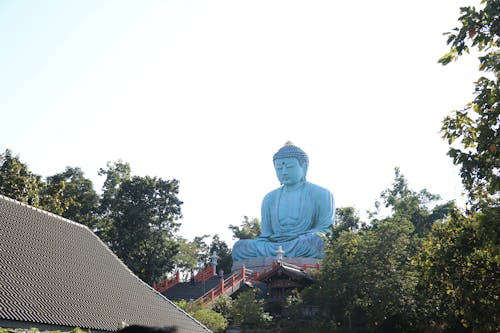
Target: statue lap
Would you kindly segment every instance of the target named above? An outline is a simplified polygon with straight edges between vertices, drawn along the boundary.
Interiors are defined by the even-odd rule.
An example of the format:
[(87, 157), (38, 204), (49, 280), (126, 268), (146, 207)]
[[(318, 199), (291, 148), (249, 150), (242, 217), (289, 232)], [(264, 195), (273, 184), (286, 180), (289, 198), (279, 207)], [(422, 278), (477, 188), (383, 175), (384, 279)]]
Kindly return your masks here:
[(275, 242), (264, 239), (243, 239), (236, 242), (233, 247), (233, 258), (236, 260), (251, 258), (268, 257), (275, 257), (280, 245), (286, 256), (299, 257), (323, 258), (324, 252), (324, 242), (322, 238), (316, 234), (303, 234), (291, 240), (282, 242)]

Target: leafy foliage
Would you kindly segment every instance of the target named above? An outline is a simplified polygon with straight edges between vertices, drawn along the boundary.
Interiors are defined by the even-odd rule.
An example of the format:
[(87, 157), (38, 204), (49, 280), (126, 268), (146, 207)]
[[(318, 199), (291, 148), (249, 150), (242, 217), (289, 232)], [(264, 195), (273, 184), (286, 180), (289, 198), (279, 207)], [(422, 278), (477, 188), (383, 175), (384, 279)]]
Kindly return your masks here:
[(83, 330), (77, 327), (73, 329), (69, 332), (72, 333), (90, 333), (90, 330)]
[(233, 302), (231, 298), (227, 295), (223, 295), (214, 301), (212, 305), (212, 309), (217, 312), (224, 316), (225, 318), (229, 318), (230, 316), (231, 311)]
[(86, 225), (92, 229), (96, 227), (98, 223), (98, 213), (99, 197), (94, 189), (91, 181), (83, 176), (85, 175), (80, 168), (75, 168), (67, 167), (64, 172), (48, 177), (46, 181), (47, 185), (45, 193), (55, 201), (59, 203), (58, 205), (60, 210), (54, 212), (64, 217), (82, 224)]
[(283, 310), (283, 314), (287, 321), (288, 320), (297, 321), (303, 317), (303, 299), (300, 293), (297, 289), (294, 289), (291, 294), (287, 296), (285, 306)]
[(199, 267), (203, 269), (205, 267), (210, 264), (210, 247), (205, 240), (205, 239), (210, 237), (210, 235), (206, 234), (207, 235), (200, 236), (196, 236), (193, 241), (193, 242), (198, 250), (198, 252), (196, 255), (197, 262)]
[(498, 332), (500, 328), (498, 298), (500, 294), (499, 274), (500, 256), (500, 210), (499, 201), (500, 181), (499, 136), (500, 102), (500, 0), (483, 0), (481, 9), (470, 7), (461, 7), (460, 26), (447, 34), (451, 50), (438, 61), (445, 65), (474, 48), (479, 55), (480, 69), (485, 74), (475, 82), (475, 99), (466, 105), (463, 110), (455, 111), (443, 120), (442, 130), (443, 136), (451, 146), (448, 154), (452, 157), (455, 164), (460, 165), (460, 174), (469, 199), (467, 212), (455, 210), (443, 224), (436, 225), (423, 245), (422, 254), (415, 259), (422, 271), (422, 288), (428, 291), (427, 317), (452, 331), (460, 329), (475, 332)]
[[(444, 218), (454, 206), (454, 203), (450, 201), (444, 204), (436, 204), (440, 199), (440, 195), (431, 194), (425, 189), (418, 192), (411, 190), (405, 177), (401, 173), (399, 168), (395, 168), (395, 177), (391, 188), (384, 190), (381, 194), (381, 198), (386, 208), (390, 208), (393, 215), (391, 218), (410, 221), (413, 225), (416, 234), (421, 237), (429, 233), (433, 224), (437, 221)], [(379, 214), (375, 213), (371, 216), (376, 218), (371, 223), (375, 224), (380, 221), (375, 217)]]
[(8, 148), (0, 157), (0, 194), (30, 205), (41, 208), (41, 200), (40, 200), (44, 185), (40, 176), (29, 171), (27, 165), (21, 162), (18, 156), (13, 156), (11, 151)]
[(231, 250), (225, 241), (221, 240), (218, 234), (215, 234), (212, 239), (210, 246), (209, 253), (215, 253), (219, 256), (217, 268), (219, 270), (221, 270), (226, 273), (231, 272), (233, 262), (231, 254)]
[(255, 218), (250, 220), (247, 216), (244, 216), (244, 220), (241, 222), (240, 226), (235, 226), (231, 224), (229, 227), (233, 233), (233, 239), (253, 239), (260, 235), (261, 232), (259, 219)]
[(336, 212), (338, 224), (334, 227), (330, 241), (327, 246), (318, 282), (303, 293), (306, 303), (317, 304), (322, 310), (321, 314), (324, 321), (333, 321), (340, 332), (353, 330), (414, 332), (418, 331), (423, 323), (419, 319), (419, 308), (418, 271), (411, 258), (419, 252), (421, 241), (431, 231), (432, 225), (443, 220), (453, 206), (451, 202), (440, 205), (436, 203), (440, 197), (425, 190), (417, 192), (410, 189), (407, 180), (396, 167), (393, 185), (381, 193), (381, 201), (390, 212), (389, 216), (381, 217), (379, 212), (372, 213), (370, 223), (363, 223), (352, 207), (338, 208)]
[(97, 206), (98, 208), (99, 197), (93, 188), (93, 184), (89, 179), (85, 178), (83, 172), (78, 168), (68, 168), (62, 173), (49, 177), (44, 181), (41, 176), (35, 174), (29, 171), (27, 164), (21, 162), (18, 156), (14, 157), (11, 151), (7, 149), (3, 154), (0, 154), (0, 193), (15, 200), (40, 208), (72, 220), (86, 225), (92, 228), (97, 224), (98, 218)]
[(462, 7), (459, 19), (461, 26), (447, 33), (448, 37), (447, 43), (452, 47), (449, 52), (438, 61), (445, 65), (465, 53), (469, 53), (471, 47), (476, 49), (479, 54), (480, 70), (488, 74), (479, 78), (475, 84), (475, 99), (466, 105), (463, 110), (455, 111), (443, 121), (442, 129), (443, 137), (451, 144), (457, 143), (457, 147), (451, 147), (448, 153), (453, 159), (454, 163), (461, 166), (461, 175), (463, 183), (469, 195), (469, 202), (474, 206), (480, 203), (497, 201), (500, 188), (500, 138), (499, 129), (500, 107), (500, 0), (482, 0), (484, 6), (481, 10), (474, 7)]
[(174, 257), (174, 262), (176, 267), (184, 276), (184, 281), (189, 276), (193, 275), (195, 270), (199, 267), (197, 259), (199, 251), (198, 246), (195, 242), (191, 242), (181, 237), (175, 239), (178, 246), (178, 251)]
[(180, 207), (182, 203), (177, 197), (179, 186), (177, 179), (167, 181), (154, 177), (130, 177), (128, 164), (118, 163), (100, 172), (107, 177), (103, 187), (103, 198), (101, 209), (110, 223), (104, 237), (110, 247), (124, 262), (131, 269), (142, 279), (149, 283), (157, 282), (164, 272), (170, 271), (174, 266), (173, 257), (178, 251), (178, 246), (173, 237), (180, 224), (176, 222), (181, 216)]
[(244, 327), (253, 328), (263, 327), (270, 323), (272, 319), (267, 312), (264, 312), (264, 300), (257, 300), (256, 297), (258, 290), (250, 289), (240, 293), (233, 303), (231, 311), (231, 316), (236, 324), (240, 324)]
[(224, 315), (214, 310), (206, 308), (202, 308), (199, 303), (192, 301), (181, 300), (174, 303), (183, 310), (192, 316), (197, 320), (214, 332), (222, 332), (226, 329), (228, 325), (228, 321)]
[(388, 220), (374, 228), (356, 233), (347, 231), (342, 233), (336, 242), (327, 250), (321, 277), (318, 285), (324, 308), (330, 317), (335, 318), (340, 327), (352, 329), (354, 323), (361, 324), (370, 330), (380, 329), (384, 325), (391, 325), (403, 329), (406, 324), (414, 321), (415, 306), (414, 297), (416, 280), (409, 262), (411, 247), (413, 227), (410, 222), (403, 220)]
[(210, 309), (204, 308), (205, 309), (200, 309), (193, 313), (193, 317), (207, 327), (213, 332), (217, 333), (222, 332), (227, 328), (228, 324), (227, 319), (219, 313), (216, 312)]
[(429, 309), (426, 315), (432, 321), (445, 324), (451, 331), (466, 328), (479, 332), (498, 332), (500, 328), (499, 304), (500, 286), (499, 280), (500, 264), (500, 227), (498, 210), (479, 213), (472, 216), (466, 216), (457, 211), (444, 223), (436, 225), (431, 233), (424, 243), (420, 255), (415, 259), (422, 274), (421, 284), (423, 290), (427, 290), (424, 308)]
[(330, 241), (335, 241), (340, 235), (344, 231), (355, 231), (362, 227), (366, 227), (366, 225), (362, 223), (359, 216), (353, 207), (340, 207), (335, 209), (335, 224), (332, 229), (332, 233), (330, 235)]
[(173, 303), (183, 310), (188, 313), (191, 313), (201, 309), (201, 305), (198, 303), (193, 301), (189, 301), (182, 299), (183, 300), (175, 301)]
[(187, 241), (186, 239), (180, 238), (177, 239), (179, 250), (174, 259), (176, 267), (186, 275), (195, 270), (206, 267), (206, 266), (211, 264), (211, 254), (215, 251), (219, 258), (217, 267), (225, 272), (231, 272), (232, 262), (231, 251), (225, 241), (221, 240), (218, 234), (215, 234), (212, 238), (210, 245), (204, 240), (211, 235), (196, 236), (192, 242)]

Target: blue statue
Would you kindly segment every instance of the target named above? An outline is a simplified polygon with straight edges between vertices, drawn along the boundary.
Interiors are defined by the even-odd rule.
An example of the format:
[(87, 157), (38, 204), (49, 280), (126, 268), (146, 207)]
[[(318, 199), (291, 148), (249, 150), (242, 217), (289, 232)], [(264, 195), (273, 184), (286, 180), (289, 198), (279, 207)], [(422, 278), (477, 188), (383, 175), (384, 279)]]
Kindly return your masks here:
[(334, 220), (334, 204), (333, 195), (326, 189), (306, 181), (306, 175), (309, 161), (307, 155), (303, 150), (288, 141), (273, 157), (274, 166), (278, 179), (282, 186), (268, 193), (263, 200), (261, 210), (261, 235), (254, 239), (241, 239), (234, 244), (232, 254), (235, 261), (244, 259), (266, 257), (275, 257), (280, 245), (285, 257), (316, 258), (321, 259), (324, 255), (324, 242), (321, 234), (327, 233)]

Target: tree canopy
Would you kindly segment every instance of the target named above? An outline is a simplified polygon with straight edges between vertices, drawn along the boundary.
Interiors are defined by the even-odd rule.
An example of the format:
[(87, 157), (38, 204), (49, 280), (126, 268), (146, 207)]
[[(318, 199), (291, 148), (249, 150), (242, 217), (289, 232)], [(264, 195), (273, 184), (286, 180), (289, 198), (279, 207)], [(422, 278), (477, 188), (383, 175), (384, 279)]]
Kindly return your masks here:
[(352, 207), (344, 207), (336, 209), (336, 214), (339, 218), (327, 245), (319, 278), (316, 285), (303, 292), (307, 302), (318, 305), (322, 310), (320, 314), (323, 321), (334, 323), (328, 329), (343, 332), (364, 330), (371, 331), (386, 331), (415, 332), (422, 327), (422, 318), (419, 318), (418, 297), (418, 271), (411, 260), (418, 250), (421, 239), (429, 233), (432, 226), (445, 218), (449, 210), (442, 207), (452, 203), (438, 204), (439, 196), (431, 194), (424, 190), (417, 192), (410, 189), (406, 179), (396, 167), (394, 181), (391, 187), (381, 192), (381, 200), (390, 211), (389, 215), (381, 218), (374, 212), (369, 222), (363, 222)]
[(28, 169), (28, 165), (21, 162), (18, 156), (13, 156), (11, 151), (8, 148), (0, 157), (0, 193), (24, 203), (41, 208), (43, 204), (42, 196), (44, 184), (40, 176), (34, 174)]
[(178, 198), (179, 184), (177, 180), (164, 180), (154, 177), (148, 177), (130, 176), (130, 167), (127, 163), (118, 162), (105, 169), (101, 169), (100, 174), (107, 176), (103, 186), (103, 200), (101, 204), (101, 209), (106, 219), (110, 222), (102, 237), (108, 242), (111, 249), (140, 277), (148, 283), (158, 282), (158, 278), (165, 272), (170, 271), (174, 266), (174, 257), (178, 250), (178, 246), (174, 239), (174, 235), (178, 230), (180, 225), (177, 221), (181, 216), (181, 207), (182, 203)]
[(57, 209), (50, 209), (51, 211), (71, 220), (76, 221), (93, 229), (98, 225), (98, 213), (99, 197), (93, 187), (93, 183), (89, 179), (85, 178), (83, 171), (79, 168), (67, 167), (65, 171), (46, 178), (46, 195), (54, 200), (52, 201), (57, 203)]
[(455, 164), (460, 165), (463, 184), (468, 193), (470, 203), (473, 205), (498, 202), (498, 193), (500, 189), (500, 136), (499, 132), (500, 100), (500, 0), (481, 0), (482, 8), (478, 9), (472, 6), (464, 7), (460, 9), (461, 14), (459, 18), (460, 26), (446, 33), (451, 50), (438, 61), (445, 66), (471, 50), (477, 52), (480, 64), (479, 68), (484, 74), (475, 83), (475, 98), (461, 110), (456, 110), (444, 119), (442, 127), (443, 138), (447, 139), (451, 146), (448, 153), (452, 157)]
[(100, 237), (131, 270), (146, 282), (151, 283), (156, 282), (174, 267), (174, 257), (179, 247), (175, 239), (180, 223), (182, 202), (178, 198), (179, 184), (177, 180), (164, 180), (160, 178), (132, 176), (130, 165), (121, 161), (107, 164), (107, 168), (99, 170), (99, 174), (106, 177), (102, 190), (102, 195), (97, 194), (91, 182), (79, 167), (67, 167), (65, 171), (48, 177), (44, 180), (39, 176), (29, 171), (28, 165), (23, 162), (8, 149), (0, 157), (0, 193), (14, 199), (51, 212), (87, 226), (97, 233)]
[(442, 127), (443, 136), (451, 145), (448, 154), (452, 157), (455, 164), (460, 166), (460, 173), (464, 187), (469, 198), (466, 212), (455, 210), (443, 224), (436, 227), (426, 241), (421, 256), (416, 259), (423, 271), (422, 282), (430, 292), (429, 302), (435, 310), (433, 320), (444, 322), (450, 325), (475, 332), (500, 332), (500, 321), (498, 303), (500, 292), (500, 207), (499, 203), (500, 183), (499, 133), (500, 103), (500, 0), (482, 0), (480, 9), (470, 6), (460, 8), (459, 26), (447, 33), (450, 51), (438, 61), (445, 66), (473, 49), (478, 56), (480, 65), (479, 69), (483, 74), (475, 83), (474, 99), (461, 110), (455, 111), (444, 119)]
[(233, 239), (253, 239), (260, 235), (261, 231), (260, 226), (260, 222), (258, 218), (251, 218), (250, 220), (248, 216), (244, 216), (244, 218), (240, 225), (241, 226), (237, 226), (230, 224), (229, 229), (231, 229), (233, 233)]

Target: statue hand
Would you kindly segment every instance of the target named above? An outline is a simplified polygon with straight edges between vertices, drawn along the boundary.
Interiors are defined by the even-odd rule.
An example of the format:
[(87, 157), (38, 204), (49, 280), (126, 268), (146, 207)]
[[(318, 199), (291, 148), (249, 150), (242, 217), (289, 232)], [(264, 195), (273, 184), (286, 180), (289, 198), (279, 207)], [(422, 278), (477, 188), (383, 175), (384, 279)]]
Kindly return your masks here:
[(324, 240), (325, 238), (326, 240), (326, 236), (324, 232), (316, 230), (311, 230), (303, 234), (310, 235), (315, 235), (319, 237)]
[(283, 242), (291, 240), (297, 238), (297, 235), (278, 234), (277, 234), (273, 235), (272, 234), (269, 238), (270, 241), (275, 242)]

